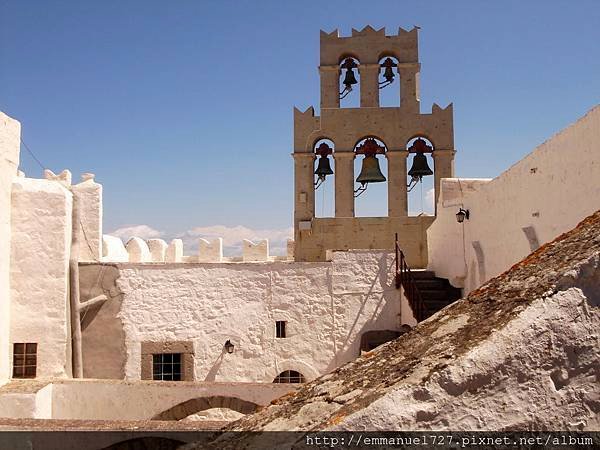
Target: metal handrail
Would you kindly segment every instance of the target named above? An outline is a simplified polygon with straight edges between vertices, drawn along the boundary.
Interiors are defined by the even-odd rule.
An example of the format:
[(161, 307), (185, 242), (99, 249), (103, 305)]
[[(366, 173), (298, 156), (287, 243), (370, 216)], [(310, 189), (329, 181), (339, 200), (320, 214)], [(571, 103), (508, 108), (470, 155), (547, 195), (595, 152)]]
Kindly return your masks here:
[(396, 267), (395, 280), (396, 288), (400, 289), (401, 285), (404, 289), (404, 292), (411, 307), (414, 315), (418, 322), (424, 320), (427, 316), (427, 309), (424, 303), (420, 292), (413, 278), (410, 268), (406, 262), (405, 256), (398, 243), (398, 235), (396, 232), (395, 239), (395, 263)]

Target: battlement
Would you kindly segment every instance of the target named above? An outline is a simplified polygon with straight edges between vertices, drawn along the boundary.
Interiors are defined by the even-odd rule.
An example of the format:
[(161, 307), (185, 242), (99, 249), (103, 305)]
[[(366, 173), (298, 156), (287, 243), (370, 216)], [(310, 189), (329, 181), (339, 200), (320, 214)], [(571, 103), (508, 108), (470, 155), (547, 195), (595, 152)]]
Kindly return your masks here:
[(274, 256), (269, 254), (269, 240), (265, 239), (256, 242), (244, 239), (242, 245), (242, 255), (229, 257), (223, 257), (223, 238), (218, 238), (210, 240), (199, 239), (198, 246), (198, 253), (194, 255), (184, 255), (183, 243), (182, 239), (174, 239), (169, 243), (161, 239), (151, 239), (145, 240), (138, 237), (131, 237), (125, 245), (120, 238), (109, 235), (103, 235), (102, 244), (102, 262), (157, 263), (227, 263), (250, 262), (293, 261), (294, 243), (293, 239), (288, 239), (287, 246), (287, 256)]
[(410, 31), (400, 27), (395, 35), (387, 35), (385, 27), (377, 29), (367, 24), (362, 30), (352, 29), (350, 36), (340, 36), (338, 29), (328, 32), (321, 30), (320, 35), (321, 57), (320, 62), (321, 66), (338, 65), (343, 58), (350, 56), (355, 58), (361, 63), (377, 63), (383, 56), (392, 56), (397, 58), (400, 63), (418, 63), (418, 26), (413, 27)]

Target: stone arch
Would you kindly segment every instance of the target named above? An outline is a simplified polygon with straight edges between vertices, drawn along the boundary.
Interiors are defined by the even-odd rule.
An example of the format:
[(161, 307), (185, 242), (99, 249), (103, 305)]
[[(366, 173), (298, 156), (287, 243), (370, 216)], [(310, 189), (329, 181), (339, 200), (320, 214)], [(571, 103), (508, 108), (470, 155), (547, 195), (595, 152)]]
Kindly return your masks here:
[(430, 142), (428, 142), (432, 147), (434, 151), (436, 149), (436, 145), (434, 141), (430, 136), (428, 133), (420, 132), (412, 135), (407, 139), (405, 144), (404, 149), (408, 149), (408, 148), (412, 142), (414, 140), (418, 138), (422, 138)]
[(212, 396), (208, 397), (201, 397), (188, 400), (178, 404), (154, 416), (151, 420), (160, 420), (164, 421), (175, 420), (180, 420), (191, 415), (208, 409), (217, 408), (224, 408), (233, 410), (243, 414), (250, 414), (256, 412), (259, 406), (258, 404), (235, 397), (221, 396)]
[(359, 55), (356, 53), (344, 51), (345, 52), (340, 53), (340, 55), (338, 58), (338, 65), (341, 65), (346, 58), (351, 58), (355, 60), (359, 64), (361, 63), (361, 59)]
[(309, 364), (300, 360), (295, 359), (293, 360), (287, 360), (279, 362), (274, 366), (270, 368), (264, 379), (264, 382), (270, 383), (281, 373), (287, 370), (293, 370), (301, 373), (305, 378), (307, 383), (320, 376), (320, 373)]

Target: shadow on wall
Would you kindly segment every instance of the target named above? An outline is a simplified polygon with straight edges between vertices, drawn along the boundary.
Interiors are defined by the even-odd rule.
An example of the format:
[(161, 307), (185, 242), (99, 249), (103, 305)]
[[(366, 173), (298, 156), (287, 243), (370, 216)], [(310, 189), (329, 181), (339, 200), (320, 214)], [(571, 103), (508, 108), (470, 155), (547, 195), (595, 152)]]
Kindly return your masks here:
[[(373, 330), (377, 321), (377, 317), (386, 314), (392, 317), (398, 317), (395, 307), (397, 304), (399, 312), (400, 299), (399, 291), (395, 289), (393, 276), (390, 280), (390, 275), (395, 262), (392, 258), (388, 264), (388, 253), (383, 253), (379, 259), (379, 267), (385, 268), (385, 270), (377, 272), (370, 283), (369, 289), (361, 301), (360, 306), (341, 346), (341, 349), (336, 356), (336, 360), (351, 360), (360, 355), (361, 336), (367, 332)], [(361, 317), (370, 300), (376, 301), (377, 301), (369, 318), (365, 321), (360, 329), (357, 329), (357, 324)], [(328, 372), (338, 367), (337, 361), (332, 361), (326, 370)], [(374, 290), (379, 281), (381, 297), (377, 300)], [(343, 301), (343, 294), (332, 294)], [(399, 326), (399, 320), (396, 320), (394, 329)]]
[(89, 377), (103, 379), (125, 379), (125, 367), (127, 356), (123, 323), (119, 315), (123, 298), (116, 286), (116, 280), (119, 276), (119, 270), (115, 267), (107, 265), (80, 265), (80, 277), (81, 297), (82, 301), (103, 294), (107, 296), (108, 301), (86, 310), (82, 316), (82, 336), (83, 364), (84, 377)]
[(215, 408), (223, 408), (233, 410), (243, 414), (249, 414), (253, 413), (258, 409), (259, 405), (252, 402), (243, 400), (236, 397), (217, 396), (194, 398), (178, 404), (154, 416), (151, 420), (159, 420), (163, 421), (172, 420), (180, 420), (202, 411)]

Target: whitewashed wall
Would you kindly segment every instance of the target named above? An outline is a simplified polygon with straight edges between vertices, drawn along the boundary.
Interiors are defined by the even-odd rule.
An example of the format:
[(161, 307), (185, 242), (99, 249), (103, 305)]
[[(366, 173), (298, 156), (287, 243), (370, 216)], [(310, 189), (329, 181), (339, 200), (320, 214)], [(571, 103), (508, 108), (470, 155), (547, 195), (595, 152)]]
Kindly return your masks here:
[(11, 368), (9, 342), (10, 316), (10, 300), (9, 279), (11, 220), (11, 192), (13, 179), (16, 175), (19, 162), (20, 134), (20, 123), (0, 111), (0, 384), (9, 377)]
[[(449, 278), (456, 287), (465, 287), (465, 292), (469, 292), (491, 278), (501, 273), (530, 253), (538, 246), (548, 242), (577, 225), (580, 221), (600, 208), (600, 106), (597, 106), (575, 123), (558, 133), (499, 176), (490, 181), (446, 179), (442, 182), (437, 218), (428, 230), (429, 268), (439, 276)], [(461, 205), (470, 211), (470, 218), (461, 225), (457, 223), (455, 215)]]
[[(283, 370), (298, 370), (310, 380), (358, 356), (361, 334), (369, 330), (397, 330), (401, 322), (399, 291), (395, 289), (393, 275), (393, 254), (368, 251), (336, 252), (332, 262), (320, 263), (269, 262), (263, 263), (161, 264), (118, 264), (119, 276), (116, 282), (120, 293), (105, 304), (84, 331), (84, 364), (88, 378), (106, 372), (111, 359), (94, 335), (99, 337), (110, 327), (124, 329), (124, 337), (110, 336), (112, 349), (120, 347), (118, 340), (123, 339), (126, 355), (123, 359), (113, 350), (115, 364), (124, 364), (124, 376), (128, 379), (139, 379), (141, 375), (141, 341), (193, 341), (195, 354), (195, 380), (200, 381), (242, 381), (271, 382)], [(287, 339), (275, 338), (275, 323), (278, 319), (287, 321)], [(94, 283), (99, 278), (110, 279), (109, 271), (104, 270), (102, 277), (88, 272), (92, 266), (102, 271), (101, 266), (92, 265), (83, 270), (89, 282)], [(235, 352), (227, 355), (222, 347), (229, 338), (235, 345)], [(122, 302), (118, 312), (111, 311), (109, 302)], [(84, 281), (81, 292), (97, 295)], [(90, 367), (91, 361), (98, 361), (98, 368)]]
[(11, 249), (10, 274), (11, 314), (10, 342), (38, 342), (37, 377), (59, 377), (70, 376), (71, 370), (69, 304), (69, 261), (72, 225), (72, 194), (60, 182), (19, 177), (15, 179), (12, 186)]

